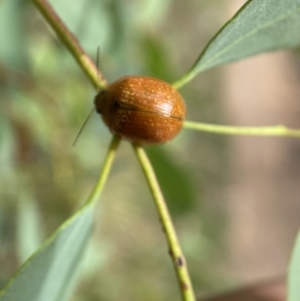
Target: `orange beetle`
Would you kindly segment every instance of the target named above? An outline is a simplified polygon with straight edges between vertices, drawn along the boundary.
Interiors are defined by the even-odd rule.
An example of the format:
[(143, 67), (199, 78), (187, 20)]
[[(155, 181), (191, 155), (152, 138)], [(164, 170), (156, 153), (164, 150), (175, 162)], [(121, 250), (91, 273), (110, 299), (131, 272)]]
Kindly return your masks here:
[(106, 89), (99, 92), (96, 96), (94, 100), (96, 111), (102, 115), (103, 120), (113, 134), (118, 135), (127, 140), (144, 145), (149, 144), (153, 144), (164, 143), (175, 137), (180, 131), (182, 127), (186, 112), (184, 100), (176, 89), (173, 88), (170, 84), (155, 78), (143, 76), (127, 76), (121, 78), (109, 85)]

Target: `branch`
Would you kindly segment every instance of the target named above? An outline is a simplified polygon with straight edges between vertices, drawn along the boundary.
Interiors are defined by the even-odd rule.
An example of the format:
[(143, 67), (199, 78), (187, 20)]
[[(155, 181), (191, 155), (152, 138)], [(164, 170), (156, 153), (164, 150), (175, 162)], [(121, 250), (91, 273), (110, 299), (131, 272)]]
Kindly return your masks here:
[(189, 274), (187, 264), (185, 260), (184, 255), (181, 249), (174, 226), (165, 201), (161, 191), (152, 166), (143, 147), (138, 145), (133, 144), (133, 147), (138, 159), (139, 160), (155, 203), (163, 228), (167, 241), (169, 248), (169, 253), (172, 259), (174, 267), (177, 277), (182, 298), (183, 301), (194, 301), (196, 300), (192, 285)]
[(81, 68), (90, 80), (96, 89), (97, 88), (103, 89), (108, 85), (103, 75), (99, 71), (93, 62), (80, 45), (77, 39), (71, 31), (67, 27), (59, 17), (49, 3), (45, 0), (32, 0), (36, 6), (62, 42), (69, 50)]

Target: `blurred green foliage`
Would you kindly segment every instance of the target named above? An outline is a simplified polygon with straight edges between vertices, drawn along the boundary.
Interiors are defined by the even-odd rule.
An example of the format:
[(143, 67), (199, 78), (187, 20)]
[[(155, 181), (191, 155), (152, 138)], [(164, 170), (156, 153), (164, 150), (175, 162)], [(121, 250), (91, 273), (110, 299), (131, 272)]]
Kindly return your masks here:
[[(0, 287), (3, 287), (19, 266), (56, 227), (71, 214), (86, 197), (96, 179), (111, 135), (95, 113), (80, 137), (76, 147), (72, 148), (73, 141), (80, 127), (91, 108), (94, 92), (79, 68), (29, 1), (15, 0), (1, 0), (0, 5), (0, 244)], [(101, 50), (100, 68), (109, 82), (125, 74), (140, 74), (151, 75), (172, 82), (195, 60), (202, 46), (223, 22), (215, 16), (220, 14), (222, 2), (218, 1), (184, 1), (156, 0), (149, 1), (89, 0), (72, 1), (66, 0), (52, 0), (51, 3), (91, 57), (95, 57), (97, 45)], [(139, 167), (128, 144), (124, 142), (121, 148), (107, 187), (99, 206), (99, 219), (82, 270), (79, 285), (72, 300), (138, 300), (175, 300), (179, 298), (175, 278), (153, 204)], [(226, 154), (222, 138), (184, 131), (175, 140), (166, 145), (149, 148), (149, 153), (171, 210), (175, 215), (175, 223), (187, 257), (196, 291), (204, 291), (216, 286), (209, 262), (217, 256), (220, 230), (223, 225), (222, 214), (208, 204), (222, 185)], [(214, 101), (217, 78), (214, 70), (183, 90), (188, 109), (188, 118), (193, 120), (214, 121), (218, 120), (218, 104)], [(206, 25), (209, 18), (211, 25)]]

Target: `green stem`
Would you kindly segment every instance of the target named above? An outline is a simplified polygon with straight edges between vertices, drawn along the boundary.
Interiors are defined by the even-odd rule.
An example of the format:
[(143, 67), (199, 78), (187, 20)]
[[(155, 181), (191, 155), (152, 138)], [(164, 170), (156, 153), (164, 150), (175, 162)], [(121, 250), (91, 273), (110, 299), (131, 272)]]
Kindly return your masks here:
[(174, 89), (178, 90), (187, 83), (191, 81), (197, 74), (199, 72), (193, 72), (194, 67), (193, 65), (190, 71), (189, 71), (183, 76), (178, 80), (172, 84), (173, 88), (176, 88)]
[(134, 150), (139, 160), (148, 183), (151, 192), (153, 196), (158, 213), (163, 226), (164, 232), (165, 233), (169, 248), (169, 252), (172, 258), (173, 263), (179, 284), (180, 290), (182, 297), (182, 301), (194, 301), (196, 300), (185, 259), (178, 240), (174, 226), (163, 196), (161, 191), (152, 166), (143, 147), (133, 144)]
[(102, 75), (89, 57), (84, 51), (78, 42), (75, 36), (70, 31), (56, 13), (51, 6), (46, 0), (32, 0), (33, 2), (47, 21), (54, 31), (71, 53), (81, 68), (91, 81), (96, 89), (104, 89), (107, 85), (105, 78)]
[(101, 173), (98, 178), (96, 183), (87, 200), (84, 204), (84, 206), (87, 206), (91, 204), (96, 202), (103, 189), (107, 179), (110, 169), (111, 171), (111, 166), (115, 156), (118, 147), (120, 142), (120, 137), (116, 136), (113, 136), (108, 149), (103, 165)]
[[(165, 231), (169, 247), (170, 253), (172, 257), (175, 269), (180, 286), (183, 301), (196, 301), (183, 253), (179, 244), (173, 224), (161, 192), (152, 167), (142, 147), (134, 145), (134, 149), (139, 159), (148, 182), (150, 189), (152, 193)], [(77, 40), (75, 36), (71, 33), (46, 0), (32, 0), (37, 7), (64, 44), (68, 48), (75, 59), (96, 88), (104, 89), (107, 85), (106, 81), (97, 69), (93, 63), (83, 50)], [(83, 206), (87, 206), (96, 202), (98, 197), (101, 193), (105, 183), (119, 143), (121, 138), (114, 137), (111, 143), (100, 175), (95, 186), (89, 196), (87, 200)]]
[(191, 129), (218, 134), (231, 135), (235, 135), (258, 136), (276, 136), (285, 137), (300, 138), (300, 130), (288, 128), (282, 125), (275, 126), (259, 127), (251, 127), (229, 126), (219, 125), (202, 123), (186, 121), (184, 123), (184, 128)]

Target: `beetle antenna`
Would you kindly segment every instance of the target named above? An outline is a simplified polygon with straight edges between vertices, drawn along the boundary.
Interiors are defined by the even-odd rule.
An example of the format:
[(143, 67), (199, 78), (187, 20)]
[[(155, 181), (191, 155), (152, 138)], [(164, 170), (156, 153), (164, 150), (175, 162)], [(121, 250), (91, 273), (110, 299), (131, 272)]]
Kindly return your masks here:
[[(97, 76), (97, 94), (99, 93), (100, 89), (99, 81), (100, 79), (99, 69), (100, 53), (100, 48), (98, 45), (97, 50), (96, 58)], [(87, 123), (95, 109), (95, 106), (90, 112), (87, 117), (80, 129), (77, 135), (76, 136), (72, 146), (74, 147), (79, 137)]]
[(87, 123), (95, 109), (96, 108), (92, 108), (92, 109), (85, 120), (78, 133), (76, 136), (72, 146), (74, 147), (79, 137)]

